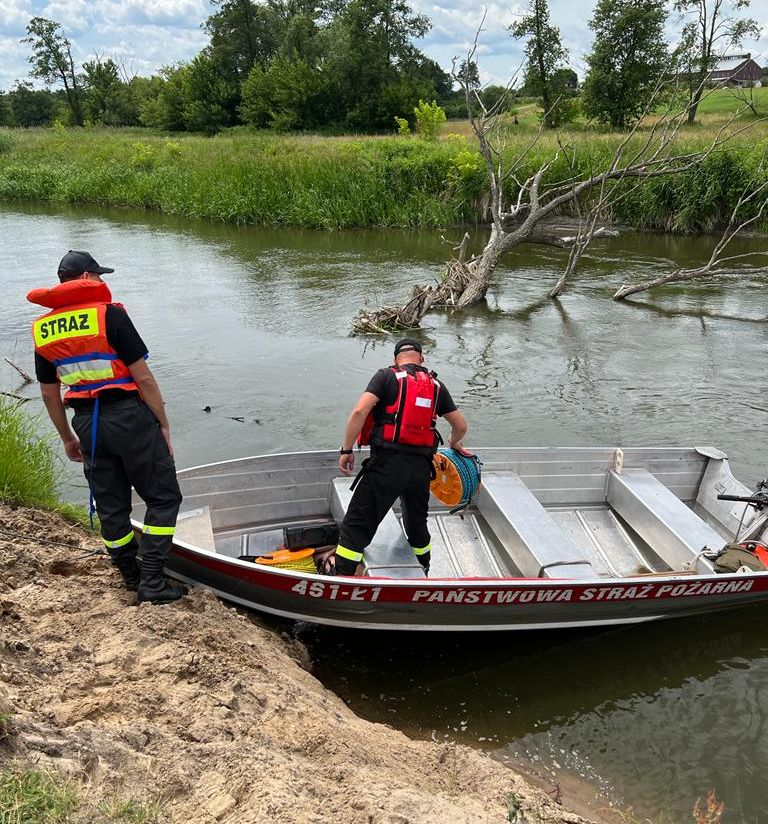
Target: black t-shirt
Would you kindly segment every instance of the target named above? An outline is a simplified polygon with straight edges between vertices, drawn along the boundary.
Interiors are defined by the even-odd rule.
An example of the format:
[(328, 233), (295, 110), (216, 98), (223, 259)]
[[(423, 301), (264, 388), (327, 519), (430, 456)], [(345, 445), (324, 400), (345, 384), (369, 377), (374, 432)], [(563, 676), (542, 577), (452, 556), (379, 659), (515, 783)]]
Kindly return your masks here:
[[(147, 356), (148, 350), (125, 310), (119, 306), (107, 305), (105, 317), (107, 340), (118, 356), (127, 366)], [(35, 352), (35, 369), (38, 382), (45, 384), (54, 384), (59, 382), (54, 363)], [(103, 403), (126, 398), (137, 393), (119, 389), (109, 389), (100, 393), (100, 401)], [(69, 403), (74, 408), (89, 404), (93, 401), (82, 400)]]
[[(398, 380), (391, 368), (384, 368), (377, 371), (371, 379), (365, 391), (375, 395), (381, 400), (375, 407), (374, 414), (397, 400), (399, 389)], [(442, 381), (438, 381), (440, 385), (436, 407), (437, 416), (443, 416), (457, 410), (456, 406), (447, 388)], [(403, 368), (409, 372), (421, 371), (428, 372), (425, 367), (414, 364), (406, 364)]]

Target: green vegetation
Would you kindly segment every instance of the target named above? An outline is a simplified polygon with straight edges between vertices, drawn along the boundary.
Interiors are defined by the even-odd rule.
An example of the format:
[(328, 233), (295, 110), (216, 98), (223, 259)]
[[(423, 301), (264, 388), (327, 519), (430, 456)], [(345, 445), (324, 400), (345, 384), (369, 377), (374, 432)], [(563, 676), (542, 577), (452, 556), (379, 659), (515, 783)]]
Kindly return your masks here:
[(665, 0), (599, 0), (588, 26), (595, 32), (595, 39), (587, 61), (589, 68), (584, 84), (583, 101), (586, 114), (615, 129), (626, 129), (638, 120), (651, 100), (658, 82), (669, 62), (663, 32), (667, 16)]
[(87, 518), (81, 508), (59, 502), (56, 491), (62, 468), (52, 446), (52, 436), (41, 437), (36, 426), (36, 420), (25, 413), (21, 405), (0, 396), (0, 501), (55, 510), (71, 520), (84, 523)]
[(418, 104), (414, 109), (414, 113), (416, 120), (416, 131), (419, 137), (425, 140), (436, 141), (442, 128), (446, 121), (445, 111), (434, 101), (430, 104), (420, 100)]
[(0, 824), (62, 824), (69, 820), (69, 815), (77, 806), (76, 796), (72, 788), (60, 780), (45, 772), (22, 766), (12, 766), (0, 772)]
[(446, 226), (473, 219), (478, 211), (473, 199), (482, 195), (482, 177), (467, 167), (464, 156), (470, 147), (463, 138), (434, 142), (396, 138), (362, 139), (295, 137), (233, 131), (210, 139), (180, 135), (173, 141), (150, 133), (94, 130), (50, 130), (15, 131), (13, 145), (0, 156), (0, 199), (95, 204), (154, 209), (183, 216), (244, 224), (273, 224), (329, 228), (377, 226)]
[(526, 91), (540, 98), (544, 125), (548, 128), (555, 128), (573, 120), (577, 110), (572, 104), (572, 89), (567, 85), (565, 65), (569, 51), (563, 47), (559, 29), (550, 23), (547, 0), (530, 0), (529, 13), (510, 26), (511, 35), (516, 39), (527, 38), (525, 50), (526, 58), (524, 83)]
[[(443, 227), (482, 220), (487, 171), (466, 122), (446, 126), (447, 136), (434, 142), (411, 138), (286, 136), (235, 128), (212, 138), (179, 134), (172, 139), (149, 131), (96, 129), (0, 130), (0, 196), (1, 200), (91, 204), (156, 210), (187, 217), (242, 224), (330, 228), (371, 227)], [(725, 220), (768, 144), (768, 126), (746, 112), (737, 124), (752, 127), (687, 174), (644, 181), (615, 206), (614, 220), (636, 227), (688, 233), (711, 230)], [(571, 125), (567, 133), (579, 175), (606, 167), (623, 135), (589, 128), (582, 122)], [(702, 123), (683, 129), (678, 150), (704, 146), (712, 140), (727, 114), (743, 106), (733, 94), (723, 89), (701, 101)], [(519, 107), (516, 124), (507, 114), (506, 151), (512, 154), (529, 144), (539, 128), (535, 103)], [(547, 131), (530, 151), (517, 175), (521, 180), (557, 153), (557, 136)], [(546, 180), (555, 181), (571, 177), (563, 152), (548, 170)], [(768, 89), (754, 89), (757, 104), (768, 106)], [(641, 141), (648, 132), (642, 129), (634, 140)], [(506, 195), (517, 196), (512, 182)]]
[(162, 813), (161, 806), (154, 801), (144, 802), (133, 799), (121, 799), (116, 797), (109, 800), (103, 801), (98, 805), (99, 821), (105, 824), (158, 824), (162, 819)]
[(0, 772), (0, 824), (66, 824), (74, 820), (96, 824), (159, 824), (163, 819), (161, 805), (154, 801), (138, 801), (134, 799), (122, 799), (117, 796), (99, 803), (94, 810), (87, 801), (79, 797), (72, 785), (58, 776), (19, 762), (11, 764)]

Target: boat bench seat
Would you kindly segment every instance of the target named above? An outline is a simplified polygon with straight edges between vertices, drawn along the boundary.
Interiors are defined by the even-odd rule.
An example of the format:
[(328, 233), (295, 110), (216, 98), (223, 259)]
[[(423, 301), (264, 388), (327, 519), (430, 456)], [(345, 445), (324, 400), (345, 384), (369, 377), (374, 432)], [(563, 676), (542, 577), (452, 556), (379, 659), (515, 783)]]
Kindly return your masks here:
[[(371, 543), (364, 551), (363, 566), (365, 575), (395, 578), (424, 578), (425, 574), (406, 539), (396, 515), (391, 509), (382, 521)], [(350, 488), (354, 478), (335, 478), (330, 485), (330, 508), (332, 517), (340, 523), (343, 519), (353, 494)]]
[(481, 488), (475, 499), (476, 506), (508, 553), (512, 561), (525, 577), (556, 578), (588, 578), (597, 577), (595, 571), (583, 552), (556, 523), (519, 476), (513, 473), (485, 473)]
[(620, 473), (611, 470), (608, 478), (607, 503), (651, 548), (673, 570), (687, 569), (698, 556), (697, 566), (711, 572), (714, 568), (706, 558), (698, 557), (703, 548), (718, 549), (727, 544), (725, 540), (651, 473), (643, 469), (624, 468)]
[(180, 512), (177, 518), (175, 538), (204, 549), (215, 551), (215, 547), (210, 508), (207, 506)]

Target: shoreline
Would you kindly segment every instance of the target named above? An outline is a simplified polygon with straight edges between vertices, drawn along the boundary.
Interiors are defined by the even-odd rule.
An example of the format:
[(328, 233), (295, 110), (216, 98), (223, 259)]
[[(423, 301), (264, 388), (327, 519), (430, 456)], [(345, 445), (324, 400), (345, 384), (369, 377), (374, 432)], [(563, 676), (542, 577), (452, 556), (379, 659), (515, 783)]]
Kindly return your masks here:
[(1, 529), (72, 545), (56, 547), (0, 536), (0, 562), (6, 574), (0, 588), (0, 710), (9, 715), (8, 734), (0, 743), (0, 771), (19, 761), (64, 777), (76, 787), (85, 819), (108, 799), (121, 798), (154, 805), (160, 812), (156, 820), (189, 824), (243, 824), (269, 821), (365, 824), (436, 824), (447, 821), (477, 824), (506, 821), (514, 806), (539, 824), (578, 824), (619, 820), (598, 817), (582, 788), (552, 794), (541, 782), (464, 745), (415, 741), (389, 726), (362, 720), (311, 674), (308, 652), (299, 642), (198, 589), (174, 605), (137, 607), (104, 555), (83, 556), (98, 540), (52, 513), (0, 504)]

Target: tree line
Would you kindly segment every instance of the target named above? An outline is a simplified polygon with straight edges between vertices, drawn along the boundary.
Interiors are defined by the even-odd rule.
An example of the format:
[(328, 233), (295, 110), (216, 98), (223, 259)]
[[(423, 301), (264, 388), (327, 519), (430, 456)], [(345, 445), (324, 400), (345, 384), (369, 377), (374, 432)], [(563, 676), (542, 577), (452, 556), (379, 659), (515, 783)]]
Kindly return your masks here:
[[(688, 120), (693, 121), (705, 82), (721, 54), (758, 35), (757, 21), (740, 16), (750, 0), (738, 0), (727, 7), (721, 0), (675, 0), (671, 8), (665, 0), (598, 0), (588, 24), (595, 35), (581, 87), (558, 29), (550, 20), (547, 0), (530, 0), (528, 11), (509, 27), (510, 36), (525, 43), (523, 75), (513, 91), (504, 86), (481, 87), (478, 65), (469, 58), (447, 72), (414, 44), (430, 30), (431, 22), (402, 0), (214, 0), (214, 12), (203, 24), (210, 43), (189, 62), (167, 66), (151, 77), (133, 76), (114, 59), (98, 54), (78, 67), (72, 56), (71, 42), (58, 22), (40, 17), (31, 18), (23, 42), (30, 47), (30, 74), (48, 86), (41, 90), (22, 80), (6, 93), (0, 92), (0, 126), (39, 126), (58, 120), (73, 125), (143, 126), (167, 130), (211, 133), (240, 124), (286, 130), (390, 132), (403, 118), (412, 121), (418, 101), (438, 101), (449, 117), (466, 117), (466, 96), (454, 83), (477, 90), (470, 105), (491, 110), (513, 109), (517, 99), (526, 95), (539, 100), (544, 128), (556, 128), (580, 115), (617, 129), (627, 129), (645, 109), (661, 78), (676, 77), (675, 94), (687, 96)], [(679, 24), (674, 46), (664, 40), (670, 12)]]

